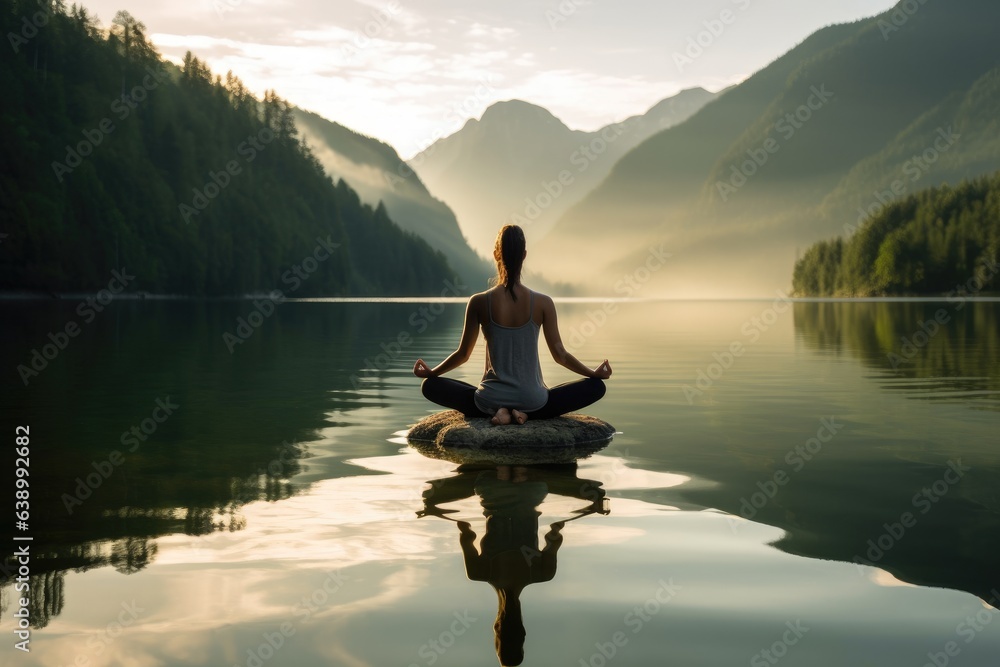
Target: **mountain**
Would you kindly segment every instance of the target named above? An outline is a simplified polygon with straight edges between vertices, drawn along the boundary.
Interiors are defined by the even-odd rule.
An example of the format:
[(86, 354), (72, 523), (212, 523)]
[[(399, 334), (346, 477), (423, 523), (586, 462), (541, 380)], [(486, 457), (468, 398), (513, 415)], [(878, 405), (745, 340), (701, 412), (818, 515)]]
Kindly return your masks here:
[(592, 132), (572, 130), (546, 109), (520, 100), (500, 102), (490, 106), (479, 120), (471, 119), (455, 134), (439, 140), (408, 162), (433, 193), (440, 196), (455, 210), (466, 237), (478, 252), (491, 256), (496, 232), (504, 222), (515, 221), (525, 226), (531, 238), (539, 238), (560, 215), (606, 176), (617, 159), (649, 136), (683, 121), (713, 99), (716, 94), (698, 88), (684, 91), (655, 105), (646, 113)]
[[(226, 295), (281, 291), (287, 296), (377, 294), (416, 295), (440, 293), (442, 282), (454, 275), (445, 258), (422, 240), (396, 226), (383, 207), (366, 206), (344, 181), (334, 183), (298, 138), (288, 103), (269, 92), (259, 101), (230, 73), (224, 82), (189, 52), (181, 69), (163, 61), (146, 38), (144, 25), (126, 12), (119, 12), (106, 32), (82, 7), (57, 5), (33, 38), (14, 40), (0, 67), (0, 114), (6, 134), (0, 153), (0, 214), (6, 232), (0, 256), (0, 290), (74, 292), (108, 289), (196, 295)], [(0, 0), (0, 30), (16, 38), (22, 31), (22, 17), (35, 14), (37, 2)]]
[(344, 180), (356, 191), (364, 202), (373, 206), (383, 203), (390, 218), (405, 230), (417, 235), (444, 254), (452, 268), (475, 290), (482, 288), (493, 272), (492, 266), (472, 250), (464, 238), (454, 214), (448, 206), (432, 196), (419, 178), (409, 168), (392, 147), (376, 139), (368, 137), (313, 113), (294, 108), (293, 113), (300, 134), (331, 178)]
[(698, 87), (684, 90), (673, 96), (660, 101), (643, 114), (630, 117), (620, 123), (634, 128), (617, 147), (624, 153), (656, 133), (682, 123), (728, 89), (716, 93), (712, 93), (702, 88)]
[[(996, 83), (1000, 46), (991, 29), (1000, 19), (1000, 5), (984, 0), (927, 0), (914, 10), (913, 3), (903, 2), (883, 14), (860, 21), (824, 28), (681, 124), (651, 137), (623, 157), (604, 181), (564, 215), (535, 251), (545, 253), (547, 271), (564, 279), (590, 279), (591, 289), (608, 291), (615, 279), (642, 266), (652, 247), (665, 246), (673, 255), (669, 268), (652, 279), (649, 292), (691, 295), (756, 295), (787, 287), (797, 248), (842, 231), (845, 225), (857, 224), (859, 206), (873, 203), (875, 188), (901, 180), (918, 165), (920, 183), (905, 183), (906, 189), (957, 180), (998, 169)], [(955, 137), (984, 138), (981, 146)], [(581, 257), (587, 257), (586, 272), (579, 271)]]

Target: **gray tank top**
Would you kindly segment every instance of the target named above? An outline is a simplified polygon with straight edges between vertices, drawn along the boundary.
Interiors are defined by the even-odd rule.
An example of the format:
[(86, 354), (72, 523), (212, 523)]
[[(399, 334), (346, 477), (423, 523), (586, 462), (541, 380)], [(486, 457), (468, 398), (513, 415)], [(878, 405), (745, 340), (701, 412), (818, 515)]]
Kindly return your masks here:
[(505, 327), (495, 322), (492, 316), (491, 294), (487, 293), (487, 304), (490, 318), (488, 328), (485, 332), (491, 365), (475, 393), (474, 400), (480, 410), (491, 413), (502, 407), (529, 412), (541, 409), (548, 401), (548, 389), (543, 383), (538, 354), (538, 342), (540, 327), (533, 321), (533, 307), (534, 293), (530, 291), (529, 320), (520, 327)]

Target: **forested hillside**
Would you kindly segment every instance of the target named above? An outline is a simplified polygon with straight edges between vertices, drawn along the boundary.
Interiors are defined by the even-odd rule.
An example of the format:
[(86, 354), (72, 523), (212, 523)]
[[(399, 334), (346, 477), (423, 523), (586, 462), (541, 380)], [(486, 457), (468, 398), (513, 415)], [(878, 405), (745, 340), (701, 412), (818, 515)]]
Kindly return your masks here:
[(820, 209), (821, 218), (830, 221), (828, 227), (835, 229), (838, 222), (844, 232), (851, 232), (858, 224), (884, 206), (884, 202), (896, 198), (898, 193), (906, 194), (943, 182), (954, 183), (991, 173), (1000, 165), (1000, 68), (995, 67), (974, 83), (969, 89), (953, 94), (915, 121), (880, 151), (855, 166), (824, 201)]
[(991, 177), (964, 182), (955, 188), (945, 186), (926, 190), (889, 205), (864, 223), (852, 237), (820, 242), (810, 247), (795, 266), (793, 285), (796, 294), (802, 296), (866, 296), (951, 294), (956, 297), (973, 296), (996, 292), (1000, 283), (998, 264), (1000, 257), (1000, 177), (999, 173)]
[(295, 296), (362, 294), (437, 294), (452, 273), (444, 257), (419, 238), (396, 227), (384, 209), (367, 207), (343, 181), (334, 184), (298, 137), (289, 104), (270, 92), (262, 101), (251, 95), (236, 76), (216, 76), (190, 52), (180, 69), (162, 60), (149, 41), (143, 24), (126, 12), (119, 12), (109, 28), (103, 28), (82, 8), (17, 0), (0, 0), (0, 28), (12, 48), (0, 48), (0, 121), (5, 132), (0, 153), (0, 219), (5, 237), (0, 248), (0, 290), (89, 291), (107, 286), (112, 271), (123, 267), (136, 276), (127, 290), (180, 294), (223, 295), (280, 289)]
[(384, 204), (389, 215), (403, 229), (415, 233), (444, 254), (449, 264), (474, 291), (485, 287), (494, 267), (470, 248), (451, 209), (430, 193), (420, 179), (403, 161), (392, 146), (373, 138), (362, 135), (342, 125), (301, 109), (294, 109), (295, 121), (303, 139), (332, 178), (344, 180), (357, 192), (364, 202), (376, 205), (380, 202)]

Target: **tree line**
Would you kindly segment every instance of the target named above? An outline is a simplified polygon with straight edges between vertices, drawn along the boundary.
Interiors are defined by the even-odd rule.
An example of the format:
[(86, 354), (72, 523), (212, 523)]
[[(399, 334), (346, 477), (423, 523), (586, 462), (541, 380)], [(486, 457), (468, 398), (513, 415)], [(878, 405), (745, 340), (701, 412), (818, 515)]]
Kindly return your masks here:
[(948, 186), (927, 189), (889, 204), (866, 219), (852, 236), (817, 242), (796, 262), (793, 278), (793, 292), (800, 296), (838, 296), (849, 297), (959, 294), (964, 296), (997, 292), (1000, 282), (997, 261), (1000, 256), (1000, 175), (993, 175), (965, 181), (954, 187)]
[(310, 259), (321, 242), (331, 251), (300, 282), (294, 295), (438, 294), (443, 280), (454, 277), (444, 257), (417, 236), (399, 229), (383, 208), (366, 206), (345, 182), (331, 180), (297, 134), (290, 104), (270, 90), (258, 100), (231, 71), (222, 78), (189, 51), (180, 67), (164, 60), (149, 41), (144, 24), (125, 11), (119, 12), (106, 30), (83, 6), (25, 0), (0, 0), (0, 30), (11, 48), (0, 48), (0, 115), (5, 134), (0, 153), (0, 232), (7, 234), (0, 246), (0, 291), (92, 291), (105, 287), (113, 270), (123, 267), (137, 276), (129, 290), (190, 295), (228, 295), (284, 289), (280, 278)]

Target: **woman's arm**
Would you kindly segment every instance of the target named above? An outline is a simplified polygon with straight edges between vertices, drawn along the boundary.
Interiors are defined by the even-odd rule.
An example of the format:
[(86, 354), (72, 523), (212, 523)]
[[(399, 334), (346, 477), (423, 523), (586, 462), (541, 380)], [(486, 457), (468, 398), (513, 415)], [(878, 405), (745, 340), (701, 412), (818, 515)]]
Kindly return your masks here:
[(478, 339), (480, 324), (479, 320), (477, 299), (481, 299), (481, 295), (475, 295), (468, 301), (465, 319), (464, 328), (458, 348), (437, 366), (432, 369), (421, 359), (416, 360), (413, 370), (415, 376), (423, 378), (440, 376), (464, 364), (471, 356)]
[(575, 356), (566, 350), (563, 343), (559, 332), (556, 311), (554, 303), (550, 297), (544, 296), (543, 301), (543, 331), (547, 345), (552, 356), (555, 361), (569, 370), (584, 376), (593, 378), (606, 379), (610, 377), (612, 372), (609, 362), (606, 358), (597, 368), (591, 369), (578, 360)]

